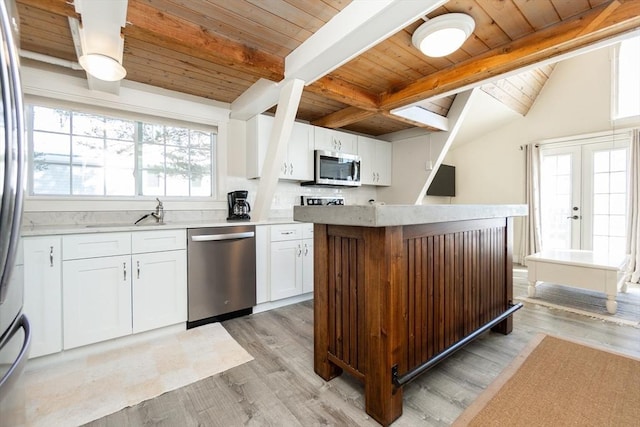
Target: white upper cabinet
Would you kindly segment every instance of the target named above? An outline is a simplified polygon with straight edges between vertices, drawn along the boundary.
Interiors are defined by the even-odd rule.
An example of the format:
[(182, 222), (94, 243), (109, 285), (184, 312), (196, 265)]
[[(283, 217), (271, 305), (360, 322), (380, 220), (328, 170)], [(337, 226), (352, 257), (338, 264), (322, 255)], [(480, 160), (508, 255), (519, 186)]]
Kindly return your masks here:
[(361, 158), (361, 178), (362, 184), (367, 185), (387, 186), (391, 185), (392, 144), (388, 142), (361, 136), (357, 137), (358, 154)]
[(288, 146), (287, 157), (289, 165), (281, 169), (280, 177), (295, 180), (308, 181), (313, 179), (313, 155), (314, 139), (313, 126), (304, 123), (294, 122), (292, 131)]
[[(313, 179), (313, 140), (314, 136), (313, 126), (298, 122), (294, 122), (291, 135), (287, 145), (287, 153), (280, 167), (279, 178), (284, 179), (307, 181)], [(247, 178), (257, 178), (261, 176), (264, 160), (267, 150), (274, 121), (273, 116), (259, 115), (250, 119), (247, 123)]]
[(331, 129), (320, 127), (314, 127), (315, 138), (314, 136), (316, 150), (322, 150), (352, 154), (357, 154), (357, 137), (356, 135)]

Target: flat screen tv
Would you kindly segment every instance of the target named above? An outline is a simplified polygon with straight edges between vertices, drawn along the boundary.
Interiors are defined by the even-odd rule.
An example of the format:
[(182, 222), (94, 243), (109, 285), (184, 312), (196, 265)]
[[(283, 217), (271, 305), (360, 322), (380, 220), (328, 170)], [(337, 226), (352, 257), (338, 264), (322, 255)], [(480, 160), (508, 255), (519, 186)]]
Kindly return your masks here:
[(452, 197), (455, 196), (455, 168), (454, 166), (442, 164), (438, 169), (434, 178), (427, 191), (427, 195), (434, 196), (448, 196)]

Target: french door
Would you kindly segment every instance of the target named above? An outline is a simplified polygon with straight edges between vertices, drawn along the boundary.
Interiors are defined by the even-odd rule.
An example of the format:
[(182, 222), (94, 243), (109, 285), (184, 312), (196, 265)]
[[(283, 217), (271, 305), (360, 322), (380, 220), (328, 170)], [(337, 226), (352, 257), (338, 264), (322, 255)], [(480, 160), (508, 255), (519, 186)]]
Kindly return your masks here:
[(544, 249), (581, 249), (599, 251), (623, 255), (625, 243), (628, 140), (611, 141), (541, 149), (541, 217), (542, 245)]

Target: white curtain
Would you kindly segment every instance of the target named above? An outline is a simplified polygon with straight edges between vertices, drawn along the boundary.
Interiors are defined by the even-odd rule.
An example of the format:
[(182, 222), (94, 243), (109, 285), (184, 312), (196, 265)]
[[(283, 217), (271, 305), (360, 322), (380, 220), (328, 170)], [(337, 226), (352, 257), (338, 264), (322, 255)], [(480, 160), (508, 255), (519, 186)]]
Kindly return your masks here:
[(533, 143), (522, 147), (525, 153), (525, 202), (528, 206), (528, 216), (524, 217), (522, 231), (520, 251), (520, 262), (524, 264), (524, 258), (528, 255), (541, 251), (540, 190), (540, 149)]
[(640, 282), (640, 183), (640, 129), (634, 129), (632, 136), (629, 153), (629, 178), (627, 212), (627, 228), (628, 232), (627, 237), (627, 247), (628, 261), (626, 271), (626, 281), (636, 284)]

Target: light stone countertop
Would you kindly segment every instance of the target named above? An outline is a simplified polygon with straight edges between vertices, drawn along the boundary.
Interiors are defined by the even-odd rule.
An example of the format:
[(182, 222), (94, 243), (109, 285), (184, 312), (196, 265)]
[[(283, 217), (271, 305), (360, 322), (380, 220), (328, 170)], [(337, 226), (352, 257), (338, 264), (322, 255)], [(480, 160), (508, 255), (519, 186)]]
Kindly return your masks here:
[(124, 223), (79, 224), (52, 225), (32, 226), (23, 225), (21, 232), (22, 236), (36, 236), (55, 235), (118, 232), (143, 231), (213, 227), (224, 227), (238, 225), (260, 225), (283, 224), (296, 222), (292, 219), (278, 218), (277, 219), (262, 221), (199, 221), (169, 222), (162, 224), (148, 223), (141, 225), (135, 225)]
[(527, 216), (527, 205), (521, 204), (495, 205), (394, 205), (374, 204), (372, 205), (323, 206), (295, 206), (293, 217), (295, 221), (318, 223), (322, 224), (376, 227), (447, 222), (452, 221)]

